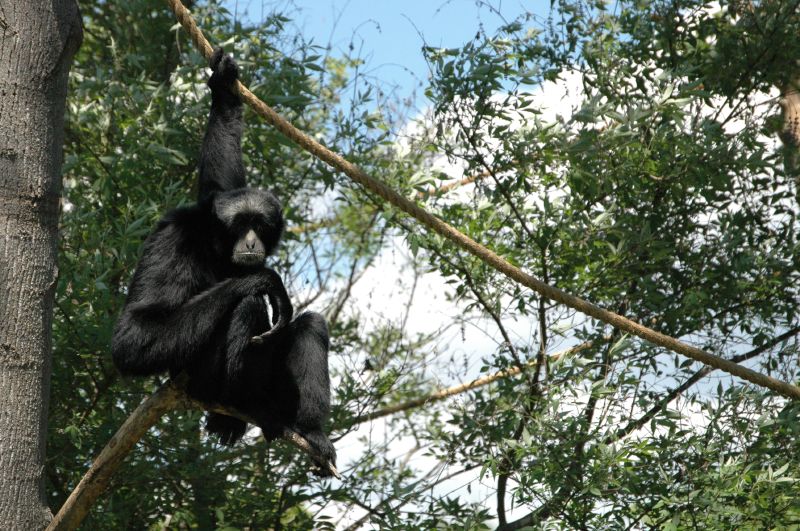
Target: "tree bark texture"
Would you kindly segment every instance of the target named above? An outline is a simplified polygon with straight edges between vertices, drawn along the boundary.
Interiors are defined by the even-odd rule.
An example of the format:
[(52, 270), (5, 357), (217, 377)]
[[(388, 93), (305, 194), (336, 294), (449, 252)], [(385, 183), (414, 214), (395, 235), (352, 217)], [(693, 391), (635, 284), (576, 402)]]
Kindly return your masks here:
[(798, 89), (800, 86), (800, 76), (794, 75), (790, 81), (780, 88), (780, 97), (779, 101), (782, 112), (782, 128), (780, 132), (780, 137), (783, 142), (785, 151), (785, 171), (797, 180), (800, 176), (798, 173), (798, 153), (800, 150), (800, 92)]
[(781, 133), (781, 137), (784, 143), (788, 144), (795, 148), (800, 147), (800, 94), (797, 87), (800, 86), (800, 76), (780, 88), (781, 94), (779, 102), (783, 113), (783, 124)]
[(60, 192), (64, 113), (69, 66), (82, 38), (80, 14), (75, 0), (0, 0), (0, 528), (14, 530), (44, 529), (50, 518), (43, 487), (47, 409), (49, 391), (53, 297), (56, 283), (56, 250)]

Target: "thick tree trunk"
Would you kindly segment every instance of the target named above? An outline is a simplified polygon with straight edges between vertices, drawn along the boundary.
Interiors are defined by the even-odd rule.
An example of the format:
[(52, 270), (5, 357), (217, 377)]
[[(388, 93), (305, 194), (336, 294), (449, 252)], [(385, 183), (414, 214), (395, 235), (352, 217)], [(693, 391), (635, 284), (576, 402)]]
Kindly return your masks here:
[[(783, 122), (780, 137), (784, 145), (784, 157), (785, 171), (794, 177), (796, 182), (800, 184), (798, 170), (798, 154), (800, 150), (800, 92), (798, 88), (800, 84), (800, 76), (794, 75), (790, 81), (780, 88), (781, 96), (779, 101), (782, 111)], [(800, 197), (800, 191), (797, 196)]]
[(80, 18), (75, 0), (0, 0), (0, 528), (14, 530), (44, 529), (50, 519), (43, 488), (46, 424), (50, 372), (52, 307), (57, 270), (55, 265), (57, 229), (61, 183), (60, 168), (62, 157), (63, 125), (68, 69), (82, 37)]

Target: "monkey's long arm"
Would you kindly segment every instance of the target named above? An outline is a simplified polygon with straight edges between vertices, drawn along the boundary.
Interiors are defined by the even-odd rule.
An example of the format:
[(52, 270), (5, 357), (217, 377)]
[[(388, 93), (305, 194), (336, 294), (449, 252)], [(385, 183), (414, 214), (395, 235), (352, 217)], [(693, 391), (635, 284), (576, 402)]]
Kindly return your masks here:
[(214, 192), (230, 190), (247, 186), (241, 152), (241, 139), (243, 130), (242, 103), (240, 97), (233, 90), (233, 85), (238, 78), (238, 67), (230, 55), (224, 55), (221, 48), (217, 48), (211, 58), (210, 65), (213, 72), (208, 84), (212, 94), (212, 103), (207, 126), (200, 154), (199, 169), (198, 201), (203, 202), (211, 198)]

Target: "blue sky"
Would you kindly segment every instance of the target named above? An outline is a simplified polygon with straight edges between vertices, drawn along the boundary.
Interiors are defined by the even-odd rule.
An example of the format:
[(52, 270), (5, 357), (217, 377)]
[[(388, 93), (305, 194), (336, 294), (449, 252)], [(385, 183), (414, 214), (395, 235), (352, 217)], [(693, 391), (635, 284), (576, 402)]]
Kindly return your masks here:
[(506, 21), (511, 21), (528, 9), (545, 16), (549, 9), (549, 3), (541, 0), (532, 2), (492, 0), (492, 8), (474, 0), (395, 1), (381, 0), (226, 0), (225, 4), (236, 17), (257, 22), (268, 12), (277, 11), (290, 16), (303, 35), (320, 45), (330, 45), (334, 56), (346, 53), (352, 44), (355, 53), (367, 61), (362, 70), (385, 86), (397, 86), (397, 96), (410, 97), (416, 88), (418, 97), (428, 78), (428, 69), (421, 51), (423, 45), (439, 47), (457, 47), (474, 37), (479, 27), (491, 34)]

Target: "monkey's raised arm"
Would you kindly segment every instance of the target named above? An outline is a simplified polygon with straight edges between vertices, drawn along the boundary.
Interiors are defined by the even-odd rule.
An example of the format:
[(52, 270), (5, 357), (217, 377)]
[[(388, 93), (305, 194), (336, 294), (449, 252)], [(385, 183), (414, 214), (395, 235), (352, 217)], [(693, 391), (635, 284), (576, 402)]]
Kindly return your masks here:
[(212, 73), (208, 83), (212, 96), (212, 103), (206, 131), (202, 145), (199, 163), (198, 202), (202, 203), (210, 199), (215, 192), (245, 187), (246, 183), (241, 151), (241, 139), (243, 130), (242, 105), (241, 99), (234, 91), (234, 85), (238, 78), (238, 67), (231, 55), (226, 55), (220, 47), (214, 50), (209, 63)]

